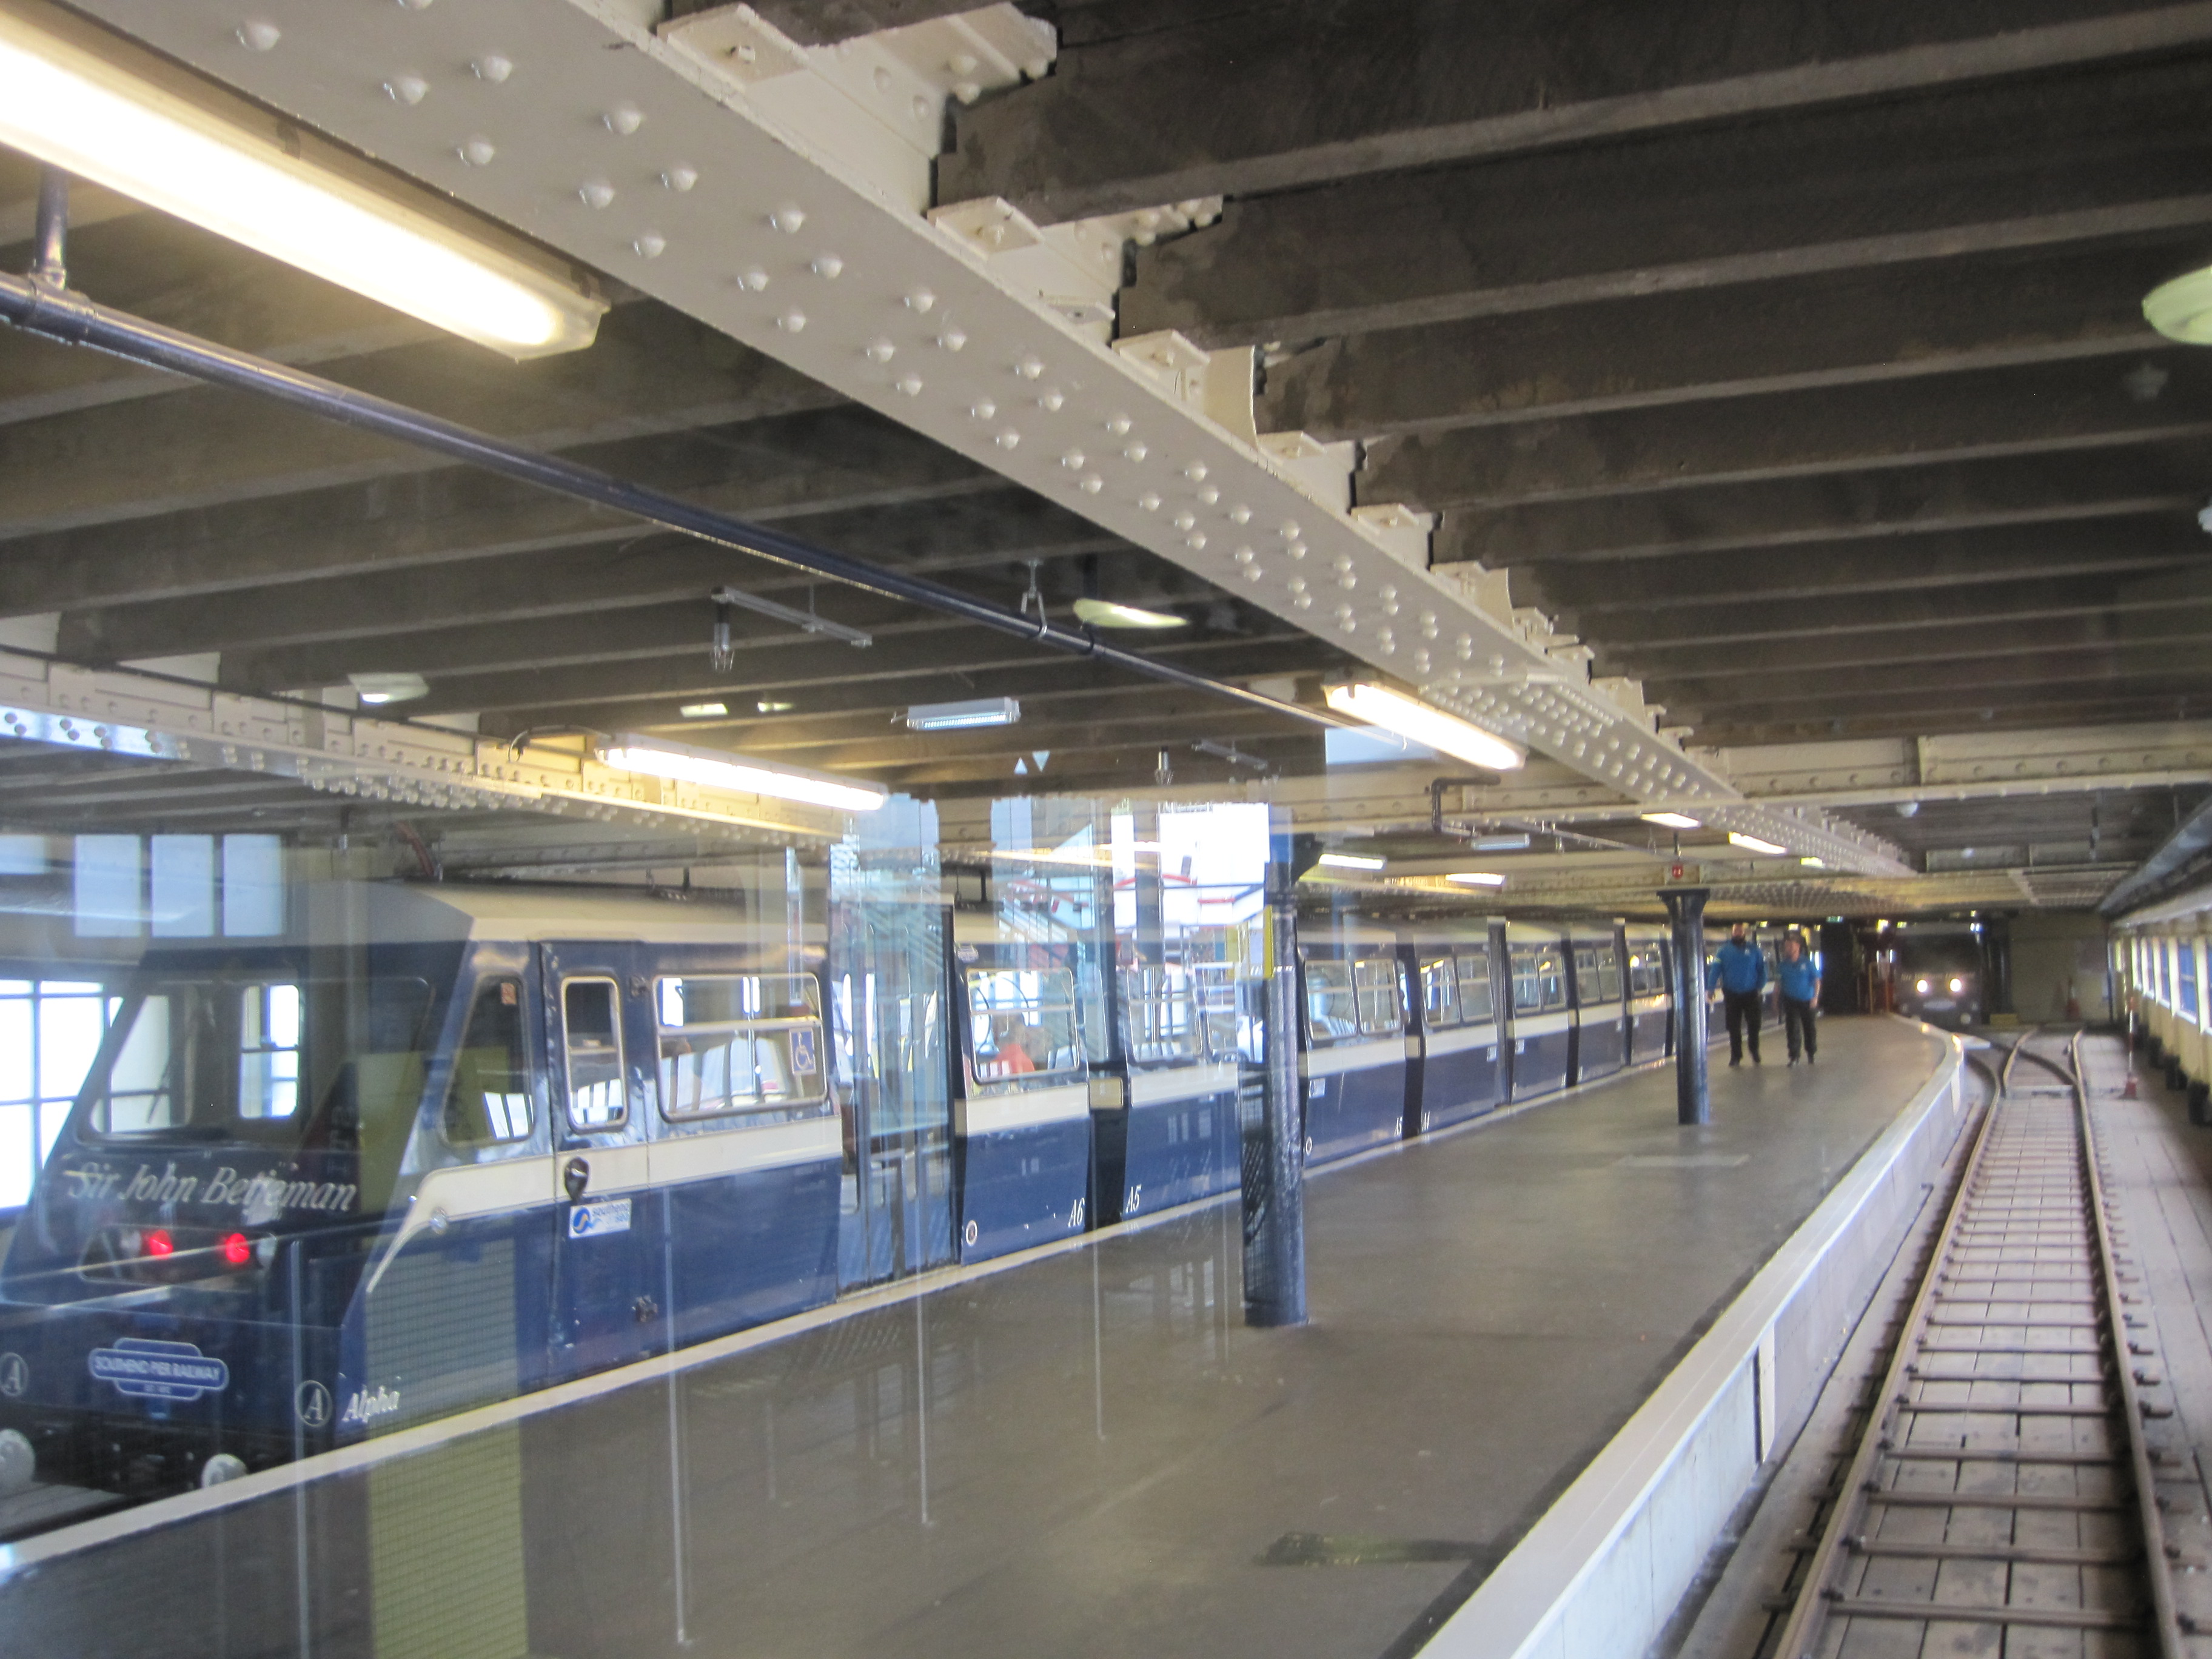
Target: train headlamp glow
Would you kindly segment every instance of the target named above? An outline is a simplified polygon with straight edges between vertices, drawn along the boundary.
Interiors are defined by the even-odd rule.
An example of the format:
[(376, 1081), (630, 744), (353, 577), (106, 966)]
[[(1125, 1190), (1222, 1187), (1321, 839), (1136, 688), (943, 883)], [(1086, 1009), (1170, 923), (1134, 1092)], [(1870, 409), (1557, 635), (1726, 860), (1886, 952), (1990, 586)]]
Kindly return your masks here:
[(1956, 994), (1962, 993), (1966, 986), (1963, 978), (1954, 976), (1948, 981), (1948, 988), (1952, 993)]
[(1916, 981), (1916, 991), (1919, 994), (1925, 994), (1931, 989), (1930, 982), (1928, 979), (1923, 978)]
[(273, 119), (264, 131), (241, 102), (235, 120), (208, 106), (219, 94), (196, 100), (147, 58), (145, 74), (110, 61), (130, 49), (106, 33), (58, 18), (52, 29), (12, 10), (0, 12), (0, 143), (517, 359), (581, 349), (592, 343), (606, 303), (513, 249), (498, 246), (374, 186), (368, 167), (343, 170), (338, 151), (320, 161), (282, 142)]
[(743, 757), (650, 742), (639, 737), (623, 736), (598, 750), (598, 757), (615, 769), (702, 786), (856, 812), (874, 811), (884, 805), (889, 792), (884, 787), (769, 764)]
[(1509, 771), (1524, 765), (1526, 750), (1476, 726), (1395, 691), (1365, 683), (1328, 687), (1325, 696), (1329, 708), (1395, 735), (1443, 752), (1488, 770)]

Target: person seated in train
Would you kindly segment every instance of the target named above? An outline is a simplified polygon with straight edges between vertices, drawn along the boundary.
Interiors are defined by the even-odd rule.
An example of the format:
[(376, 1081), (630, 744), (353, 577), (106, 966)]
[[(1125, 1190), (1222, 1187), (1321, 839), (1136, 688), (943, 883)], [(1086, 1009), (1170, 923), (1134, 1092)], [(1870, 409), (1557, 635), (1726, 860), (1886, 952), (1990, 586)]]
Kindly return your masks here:
[(1747, 924), (1738, 921), (1708, 966), (1706, 985), (1709, 993), (1717, 984), (1723, 993), (1731, 1050), (1730, 1066), (1741, 1066), (1747, 1036), (1751, 1060), (1755, 1066), (1762, 1063), (1759, 1050), (1760, 994), (1767, 981), (1765, 954), (1750, 940)]
[(1793, 931), (1784, 939), (1778, 981), (1790, 1065), (1796, 1065), (1801, 1049), (1808, 1066), (1816, 1060), (1815, 1012), (1820, 988), (1820, 970), (1799, 934)]
[(994, 1046), (989, 1075), (994, 1078), (1006, 1078), (1032, 1073), (1037, 1069), (1023, 1041), (1023, 1026), (1018, 1015), (1002, 1013), (994, 1016), (992, 1030)]

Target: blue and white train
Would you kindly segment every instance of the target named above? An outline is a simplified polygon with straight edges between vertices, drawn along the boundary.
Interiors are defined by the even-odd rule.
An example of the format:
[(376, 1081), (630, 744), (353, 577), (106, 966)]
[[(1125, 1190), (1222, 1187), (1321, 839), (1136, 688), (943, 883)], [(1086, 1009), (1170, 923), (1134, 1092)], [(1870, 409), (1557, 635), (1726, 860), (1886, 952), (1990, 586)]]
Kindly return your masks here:
[[(36, 1478), (144, 1495), (206, 1483), (791, 1315), (867, 1280), (841, 1264), (876, 1141), (861, 1109), (851, 974), (810, 929), (761, 927), (739, 909), (577, 887), (337, 885), (304, 890), (294, 933), (270, 941), (155, 945), (118, 994), (112, 1024), (0, 1266), (0, 1492)], [(1251, 1008), (1240, 1006), (1229, 939), (1200, 932), (1152, 952), (980, 913), (943, 915), (943, 983), (904, 1006), (951, 1039), (905, 1042), (906, 1087), (942, 1115), (915, 1144), (944, 1171), (917, 1211), (951, 1237), (908, 1264), (980, 1260), (1233, 1188), (1258, 1094)], [(1654, 928), (1474, 921), (1385, 927), (1307, 917), (1298, 956), (1303, 1126), (1310, 1162), (1322, 1164), (1664, 1055), (1671, 1041), (1666, 938)]]

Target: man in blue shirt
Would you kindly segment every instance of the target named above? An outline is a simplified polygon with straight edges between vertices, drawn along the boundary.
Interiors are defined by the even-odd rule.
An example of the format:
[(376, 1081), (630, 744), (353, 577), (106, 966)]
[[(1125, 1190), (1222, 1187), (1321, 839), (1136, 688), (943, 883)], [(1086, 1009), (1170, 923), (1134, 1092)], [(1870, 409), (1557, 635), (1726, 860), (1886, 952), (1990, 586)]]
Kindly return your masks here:
[(1761, 1064), (1759, 1050), (1760, 994), (1765, 982), (1766, 971), (1764, 954), (1749, 940), (1747, 925), (1740, 921), (1733, 925), (1729, 940), (1722, 945), (1707, 968), (1707, 991), (1717, 985), (1722, 989), (1731, 1049), (1731, 1067), (1741, 1065), (1747, 1032), (1753, 1064)]
[(1808, 1066), (1816, 1059), (1814, 1013), (1820, 991), (1821, 972), (1795, 931), (1784, 938), (1777, 978), (1790, 1054), (1790, 1065), (1796, 1064), (1801, 1047)]

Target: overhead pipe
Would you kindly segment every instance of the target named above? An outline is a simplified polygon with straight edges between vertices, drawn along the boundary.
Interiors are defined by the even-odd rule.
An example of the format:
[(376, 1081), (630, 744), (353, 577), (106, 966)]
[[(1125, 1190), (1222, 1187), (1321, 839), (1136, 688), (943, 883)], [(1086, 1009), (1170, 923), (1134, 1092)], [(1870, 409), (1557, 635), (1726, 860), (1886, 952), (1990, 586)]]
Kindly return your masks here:
[(215, 385), (270, 398), (342, 425), (414, 446), (490, 472), (618, 512), (678, 533), (1170, 684), (1209, 693), (1249, 708), (1326, 728), (1356, 725), (1335, 714), (1267, 696), (1100, 641), (1089, 631), (1067, 629), (929, 581), (875, 566), (578, 464), (514, 445), (468, 427), (100, 305), (54, 283), (0, 273), (0, 321), (58, 343), (84, 346)]

